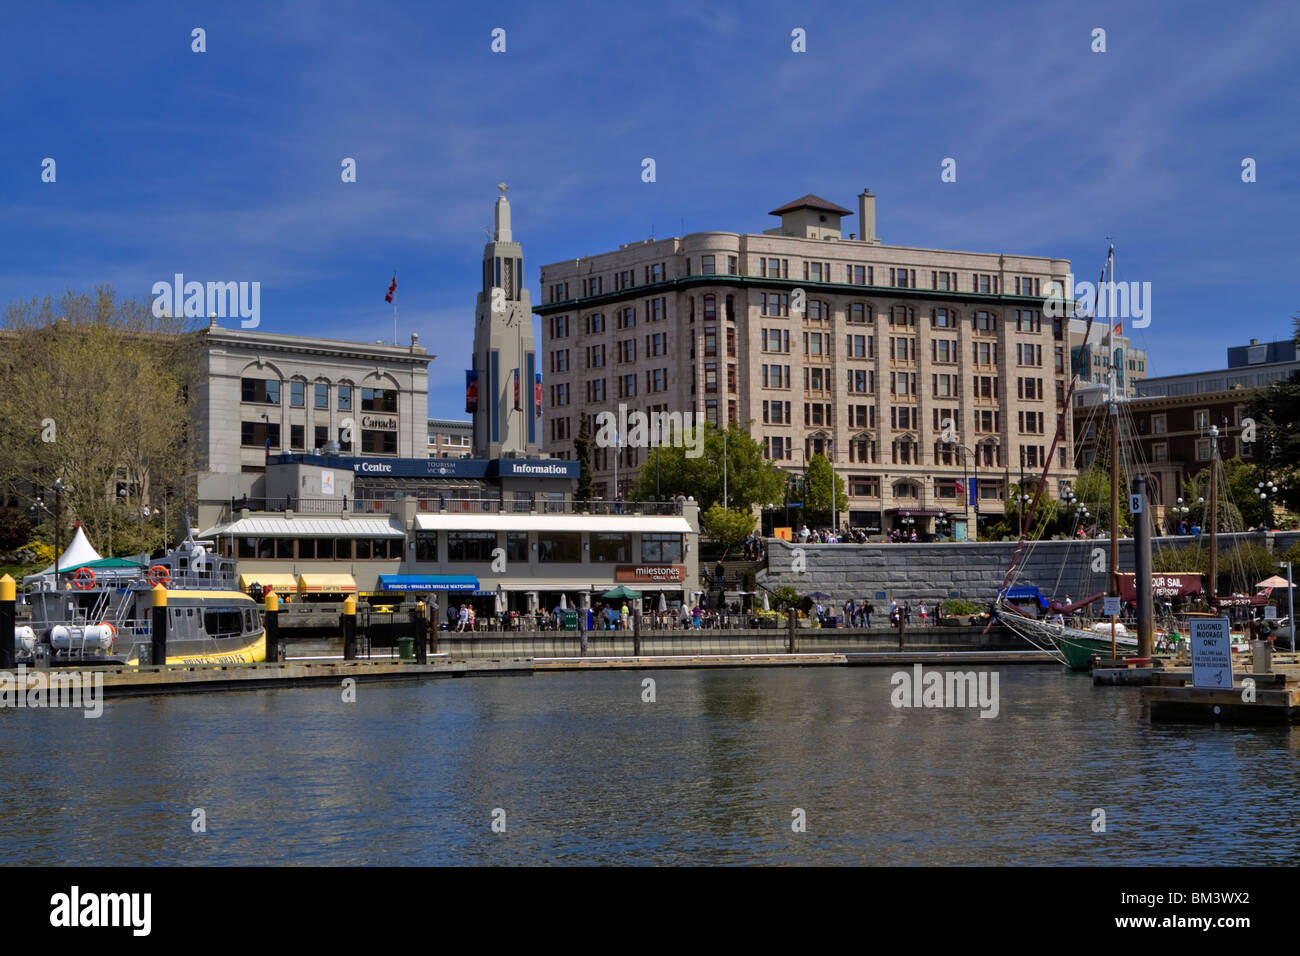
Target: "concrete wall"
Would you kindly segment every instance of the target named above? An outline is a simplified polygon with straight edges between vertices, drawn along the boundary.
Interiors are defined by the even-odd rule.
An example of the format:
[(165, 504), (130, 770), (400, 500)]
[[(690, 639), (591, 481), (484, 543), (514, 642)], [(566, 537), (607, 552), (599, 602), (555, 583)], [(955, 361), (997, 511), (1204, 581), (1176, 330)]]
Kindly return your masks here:
[[(768, 568), (758, 573), (759, 584), (770, 589), (788, 585), (805, 594), (821, 590), (834, 596), (830, 603), (837, 607), (850, 597), (876, 599), (876, 593), (884, 591), (890, 600), (930, 600), (953, 597), (990, 602), (1000, 588), (1017, 546), (1015, 542), (970, 542), (935, 544), (789, 544), (780, 539), (768, 539)], [(1105, 590), (1109, 542), (1103, 539), (1027, 543), (1021, 557), (1024, 567), (1014, 582), (1038, 585), (1048, 597), (1076, 599)], [(1268, 544), (1279, 555), (1300, 540), (1300, 531), (1219, 536), (1220, 553), (1228, 552), (1238, 540)], [(1183, 536), (1153, 539), (1153, 551), (1208, 544), (1208, 539)], [(1120, 571), (1133, 570), (1133, 540), (1120, 540)], [(1097, 550), (1102, 556), (1099, 572), (1092, 569)], [(1220, 559), (1225, 574), (1231, 566)]]

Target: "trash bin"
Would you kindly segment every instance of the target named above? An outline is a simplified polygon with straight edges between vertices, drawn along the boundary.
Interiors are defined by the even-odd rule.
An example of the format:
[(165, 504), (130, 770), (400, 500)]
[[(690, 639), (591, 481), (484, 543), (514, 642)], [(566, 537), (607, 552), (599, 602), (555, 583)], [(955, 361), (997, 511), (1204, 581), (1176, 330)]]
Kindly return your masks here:
[(562, 626), (565, 631), (573, 631), (577, 630), (577, 613), (576, 609), (566, 609), (563, 614), (563, 621)]
[(404, 636), (397, 639), (400, 660), (414, 660), (414, 638), (408, 636)]

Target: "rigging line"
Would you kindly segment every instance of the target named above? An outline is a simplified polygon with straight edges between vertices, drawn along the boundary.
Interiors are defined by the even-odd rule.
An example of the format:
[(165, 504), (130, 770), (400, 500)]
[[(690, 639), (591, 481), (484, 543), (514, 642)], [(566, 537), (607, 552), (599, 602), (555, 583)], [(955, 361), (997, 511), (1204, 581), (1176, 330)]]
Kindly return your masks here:
[[(999, 594), (1006, 589), (1025, 544), (1025, 533), (1032, 524), (1032, 519), (1041, 497), (1056, 449), (1062, 439), (1074, 392), (1079, 379), (1078, 370), (1072, 369), (1070, 383), (1066, 391), (1064, 405), (1058, 417), (1057, 427), (1029, 513), (1029, 518), (1025, 521), (1018, 544), (1012, 556), (1010, 564), (1005, 574)], [(1101, 288), (1105, 278), (1107, 266), (1113, 261), (1113, 243), (1108, 250), (1107, 260), (1102, 269), (1098, 284), (1094, 291), (1094, 302), (1086, 320), (1083, 342), (1086, 344), (1089, 340), (1094, 316), (1098, 307)], [(1067, 350), (1069, 342), (1069, 317), (1063, 317), (1064, 342)], [(985, 629), (986, 634), (991, 625), (992, 621)], [(1022, 487), (1021, 494), (1025, 493)]]

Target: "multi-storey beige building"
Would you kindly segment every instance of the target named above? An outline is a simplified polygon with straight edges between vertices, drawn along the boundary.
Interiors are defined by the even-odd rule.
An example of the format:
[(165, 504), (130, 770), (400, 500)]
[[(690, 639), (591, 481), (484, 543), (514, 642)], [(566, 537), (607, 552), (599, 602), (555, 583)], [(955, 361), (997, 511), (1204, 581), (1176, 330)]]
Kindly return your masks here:
[[(1080, 383), (1101, 384), (1107, 382), (1111, 364), (1119, 360), (1123, 395), (1135, 396), (1137, 384), (1148, 377), (1146, 350), (1132, 348), (1130, 338), (1122, 334), (1123, 322), (1119, 322), (1121, 333), (1115, 333), (1110, 321), (1104, 317), (1094, 320), (1090, 330), (1085, 319), (1071, 319), (1069, 325), (1072, 362), (1081, 374)], [(1086, 363), (1088, 368), (1082, 368), (1079, 363)]]
[[(1064, 283), (1070, 264), (1063, 259), (887, 246), (875, 234), (875, 197), (866, 189), (858, 198), (861, 236), (841, 232), (841, 220), (852, 212), (811, 194), (772, 211), (782, 225), (763, 234), (710, 232), (624, 245), (615, 251), (541, 267), (542, 369), (545, 380), (542, 442), (558, 457), (570, 457), (581, 416), (619, 409), (703, 414), (712, 423), (738, 422), (760, 442), (770, 460), (798, 475), (816, 453), (828, 454), (848, 488), (850, 526), (879, 531), (949, 532), (962, 539), (977, 513), (999, 514), (1013, 484), (1038, 475), (1050, 460), (1048, 492), (1055, 496), (1074, 475), (1070, 424), (1054, 454), (1051, 450), (1059, 414), (1065, 414), (1069, 337), (1062, 320), (1043, 315), (1043, 298), (1051, 281)], [(616, 448), (594, 450), (596, 490), (612, 498)], [(647, 456), (644, 448), (618, 448), (618, 490), (624, 491)], [(967, 500), (976, 479), (978, 500)]]

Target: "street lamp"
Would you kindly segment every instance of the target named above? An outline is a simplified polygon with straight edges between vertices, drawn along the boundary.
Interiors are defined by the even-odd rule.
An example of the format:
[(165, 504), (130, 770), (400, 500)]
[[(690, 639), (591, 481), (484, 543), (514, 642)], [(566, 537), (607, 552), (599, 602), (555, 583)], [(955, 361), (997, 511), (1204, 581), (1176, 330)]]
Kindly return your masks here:
[(1263, 523), (1266, 527), (1271, 524), (1271, 513), (1270, 500), (1275, 498), (1280, 490), (1278, 486), (1272, 481), (1262, 481), (1257, 484), (1256, 492), (1263, 503), (1264, 510)]
[(1290, 631), (1291, 651), (1293, 654), (1296, 648), (1295, 639), (1294, 605), (1293, 592), (1292, 563), (1289, 561), (1277, 563), (1279, 567), (1285, 567), (1287, 571), (1288, 591), (1288, 623)]
[(61, 553), (61, 494), (65, 487), (61, 478), (56, 478), (53, 486), (56, 496), (55, 521), (55, 591), (60, 590), (59, 571), (59, 561)]
[(1027, 507), (1033, 501), (1033, 496), (1023, 492), (1013, 497), (1013, 500), (1017, 502), (1017, 506), (1020, 512), (1021, 539), (1025, 536), (1026, 528)]

